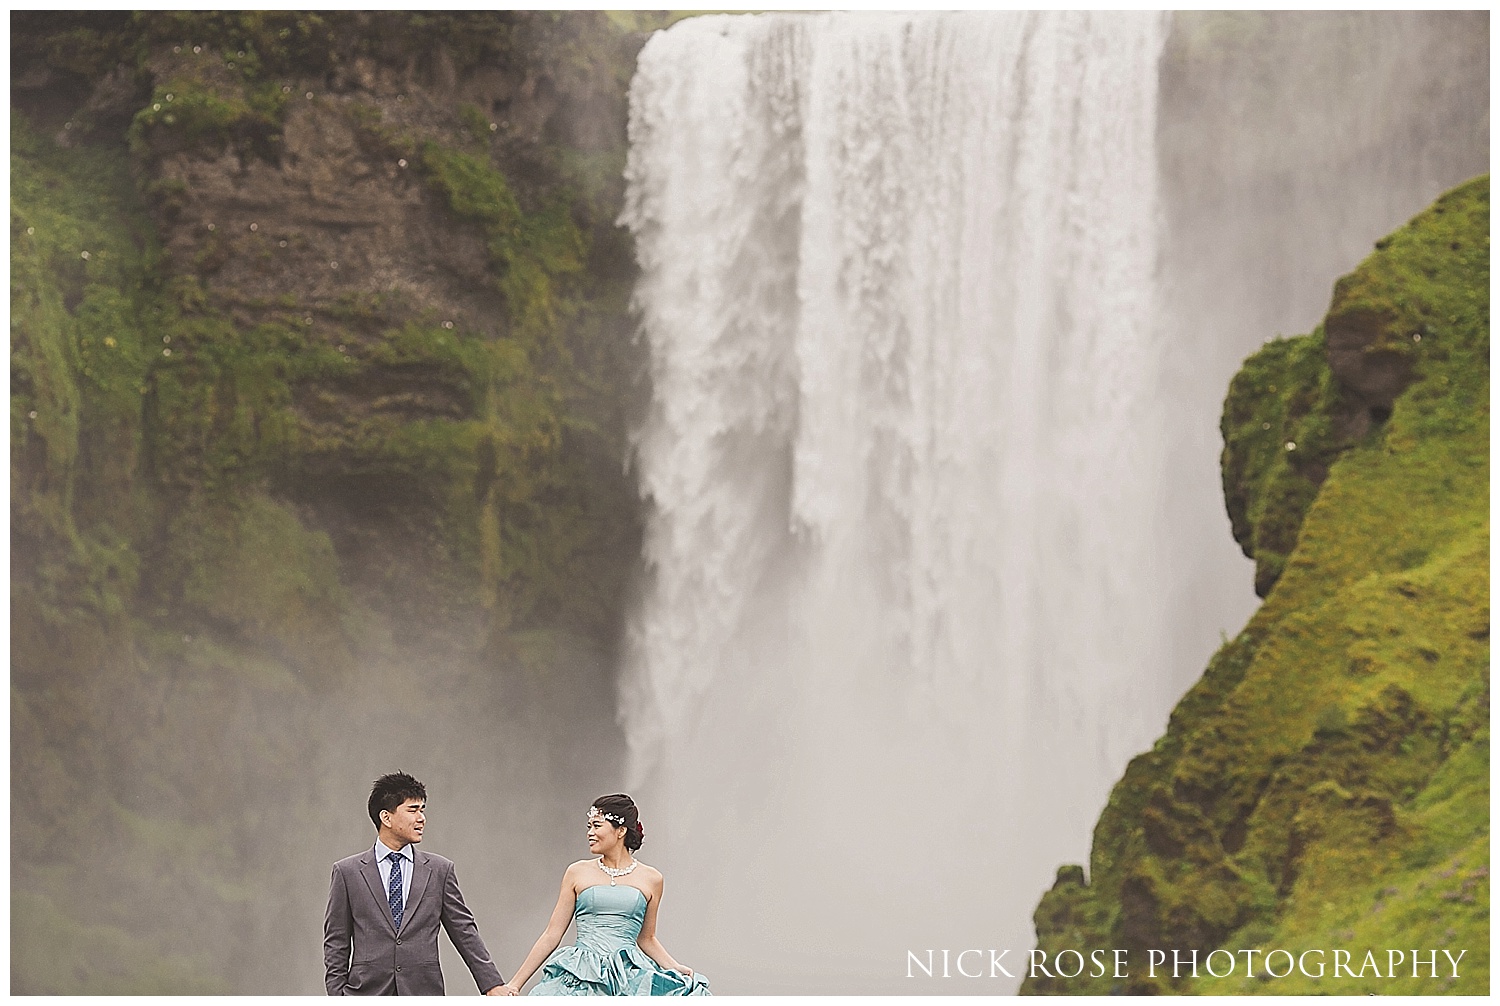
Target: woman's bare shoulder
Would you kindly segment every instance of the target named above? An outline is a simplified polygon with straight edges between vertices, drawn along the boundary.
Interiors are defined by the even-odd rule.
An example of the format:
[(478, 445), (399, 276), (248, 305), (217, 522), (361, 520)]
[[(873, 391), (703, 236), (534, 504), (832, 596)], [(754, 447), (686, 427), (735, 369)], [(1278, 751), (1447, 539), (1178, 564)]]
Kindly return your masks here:
[(568, 880), (583, 876), (585, 872), (595, 867), (596, 859), (582, 859), (571, 864), (565, 869), (564, 876), (564, 880)]

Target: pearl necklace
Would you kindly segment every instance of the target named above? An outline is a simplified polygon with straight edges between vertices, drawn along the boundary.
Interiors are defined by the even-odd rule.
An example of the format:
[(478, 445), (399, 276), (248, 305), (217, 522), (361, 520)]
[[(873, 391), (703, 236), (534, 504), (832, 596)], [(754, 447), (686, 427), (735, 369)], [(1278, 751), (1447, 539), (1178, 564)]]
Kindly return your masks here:
[(639, 861), (633, 860), (629, 866), (624, 868), (618, 869), (609, 867), (604, 864), (602, 855), (596, 862), (600, 869), (610, 877), (610, 886), (617, 886), (616, 882), (616, 878), (627, 875), (633, 871), (639, 865)]

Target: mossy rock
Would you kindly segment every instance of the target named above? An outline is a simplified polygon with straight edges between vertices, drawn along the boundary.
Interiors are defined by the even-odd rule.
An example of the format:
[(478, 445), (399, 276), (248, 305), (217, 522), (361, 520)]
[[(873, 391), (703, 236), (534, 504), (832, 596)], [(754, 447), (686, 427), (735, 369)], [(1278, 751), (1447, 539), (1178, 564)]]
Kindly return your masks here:
[[(439, 673), (502, 720), (548, 704), (600, 710), (590, 733), (617, 742), (601, 696), (639, 543), (639, 502), (623, 465), (631, 375), (640, 368), (627, 303), (635, 266), (615, 224), (621, 184), (603, 177), (623, 160), (624, 90), (637, 40), (597, 12), (22, 12), (13, 20), (13, 52), (24, 72), (12, 95), (12, 797), (28, 814), (14, 836), (12, 991), (38, 993), (296, 992), (297, 975), (264, 972), (282, 938), (268, 925), (224, 926), (225, 918), (265, 920), (318, 895), (253, 838), (267, 807), (300, 822), (327, 820), (305, 766), (346, 757), (320, 710), (374, 673)], [(354, 175), (384, 178), (382, 213), (339, 208)], [(577, 109), (600, 128), (579, 144), (555, 125)], [(290, 169), (298, 152), (322, 184), (323, 202)], [(526, 128), (491, 129), (499, 94)], [(364, 236), (359, 270), (345, 255)]]
[[(1039, 947), (1051, 953), (1070, 946), (1128, 948), (1137, 971), (1130, 981), (1029, 979), (1027, 993), (1153, 992), (1255, 994), (1482, 993), (1488, 990), (1488, 289), (1488, 178), (1454, 189), (1388, 239), (1337, 287), (1328, 317), (1314, 334), (1268, 344), (1234, 379), (1225, 408), (1224, 486), (1236, 537), (1257, 563), (1257, 585), (1267, 600), (1240, 635), (1227, 643), (1173, 713), (1165, 736), (1126, 769), (1096, 827), (1087, 885), (1066, 870), (1035, 913)], [(1356, 968), (1314, 976), (1238, 972), (1228, 977), (1145, 975), (1148, 951), (1297, 951), (1347, 949)], [(1367, 948), (1465, 951), (1458, 977), (1395, 975), (1356, 977)]]
[(1488, 190), (1468, 186), (1445, 195), (1419, 217), (1379, 243), (1377, 253), (1336, 284), (1331, 307), (1323, 323), (1311, 335), (1273, 341), (1248, 359), (1232, 381), (1221, 424), (1225, 444), (1222, 461), (1224, 492), (1233, 532), (1244, 553), (1256, 562), (1255, 590), (1264, 598), (1275, 585), (1296, 542), (1303, 518), (1334, 461), (1347, 449), (1381, 433), (1398, 398), (1428, 367), (1446, 362), (1456, 333), (1479, 329), (1485, 333), (1471, 349), (1487, 347), (1487, 305), (1453, 289), (1454, 277), (1487, 272), (1487, 243), (1474, 237), (1488, 219)]

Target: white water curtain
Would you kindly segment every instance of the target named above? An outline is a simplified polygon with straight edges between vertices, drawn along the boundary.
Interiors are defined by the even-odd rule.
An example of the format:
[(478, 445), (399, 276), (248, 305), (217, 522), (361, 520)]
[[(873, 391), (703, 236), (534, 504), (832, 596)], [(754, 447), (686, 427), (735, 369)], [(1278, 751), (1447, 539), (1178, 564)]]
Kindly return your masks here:
[(629, 633), (621, 703), (648, 838), (644, 858), (670, 871), (662, 934), (674, 954), (707, 972), (723, 991), (1007, 992), (1015, 981), (919, 988), (905, 980), (907, 949), (1011, 948), (1012, 965), (1031, 947), (1030, 913), (1061, 862), (1086, 860), (1090, 827), (1126, 760), (1159, 733), (1176, 690), (1162, 666), (1168, 646), (1163, 553), (1164, 442), (1174, 418), (1155, 292), (1159, 229), (1155, 153), (1157, 64), (1167, 24), (1156, 14), (721, 15), (687, 20), (649, 40), (632, 87), (627, 210), (643, 273), (636, 297), (651, 361), (652, 405), (637, 438), (638, 479), (649, 508), (646, 584)]

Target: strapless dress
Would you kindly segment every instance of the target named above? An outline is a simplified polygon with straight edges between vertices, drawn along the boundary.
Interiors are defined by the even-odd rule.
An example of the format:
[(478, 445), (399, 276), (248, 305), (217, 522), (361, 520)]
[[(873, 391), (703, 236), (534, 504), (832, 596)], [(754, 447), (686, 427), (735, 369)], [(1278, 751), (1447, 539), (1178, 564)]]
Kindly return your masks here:
[(531, 995), (710, 995), (708, 980), (695, 972), (691, 977), (675, 970), (663, 969), (637, 946), (636, 940), (646, 916), (647, 896), (634, 886), (601, 884), (580, 891), (575, 903), (576, 944), (555, 951), (541, 967), (539, 982), (527, 994)]

